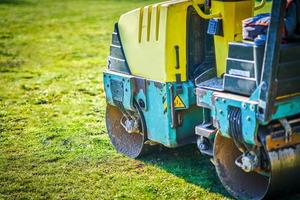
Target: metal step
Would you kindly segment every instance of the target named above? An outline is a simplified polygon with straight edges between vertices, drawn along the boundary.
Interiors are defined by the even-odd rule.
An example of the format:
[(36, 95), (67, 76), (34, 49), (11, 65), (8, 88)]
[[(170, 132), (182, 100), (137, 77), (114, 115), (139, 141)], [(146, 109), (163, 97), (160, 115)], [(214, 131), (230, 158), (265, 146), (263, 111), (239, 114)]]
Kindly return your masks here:
[(197, 144), (197, 146), (201, 153), (209, 156), (213, 156), (213, 145), (214, 137), (217, 131), (213, 126), (211, 123), (207, 123), (203, 124), (196, 126), (195, 131), (196, 135), (198, 135)]
[(255, 64), (253, 60), (252, 61), (239, 59), (231, 58), (227, 58), (227, 64), (226, 73), (232, 75), (240, 76), (250, 78), (255, 78)]
[(196, 135), (205, 137), (206, 138), (212, 138), (210, 137), (216, 133), (216, 129), (212, 128), (213, 127), (211, 123), (205, 123), (207, 124), (202, 124), (195, 127), (195, 131)]
[(257, 86), (257, 82), (255, 78), (250, 78), (239, 76), (237, 76), (226, 74), (224, 76), (224, 89), (231, 92), (240, 94), (245, 95), (247, 96), (252, 94), (255, 90)]
[(251, 44), (239, 42), (231, 42), (233, 43), (229, 43), (229, 53), (228, 57), (231, 58), (246, 60), (252, 60), (253, 62), (254, 58), (253, 49), (253, 45)]

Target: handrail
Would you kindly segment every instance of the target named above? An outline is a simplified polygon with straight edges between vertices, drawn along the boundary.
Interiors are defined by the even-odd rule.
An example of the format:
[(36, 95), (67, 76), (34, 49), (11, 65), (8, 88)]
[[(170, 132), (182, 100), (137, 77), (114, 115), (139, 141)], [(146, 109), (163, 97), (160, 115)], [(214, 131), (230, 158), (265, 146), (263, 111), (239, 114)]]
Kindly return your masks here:
[(196, 11), (198, 15), (202, 18), (207, 20), (209, 19), (216, 18), (220, 18), (222, 16), (220, 12), (218, 13), (209, 14), (205, 14), (199, 7), (199, 5), (194, 1), (196, 0), (191, 0), (192, 4), (192, 5)]
[(254, 7), (255, 12), (256, 11), (263, 8), (266, 4), (266, 0), (261, 0), (260, 4)]

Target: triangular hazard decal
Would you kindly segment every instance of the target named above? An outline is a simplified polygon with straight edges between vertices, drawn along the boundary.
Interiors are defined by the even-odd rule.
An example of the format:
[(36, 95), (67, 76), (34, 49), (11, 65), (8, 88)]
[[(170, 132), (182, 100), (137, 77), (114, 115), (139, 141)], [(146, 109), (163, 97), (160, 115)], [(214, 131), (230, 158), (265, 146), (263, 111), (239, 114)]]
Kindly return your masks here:
[(174, 104), (175, 108), (186, 108), (186, 107), (182, 100), (179, 96), (176, 96), (174, 100)]

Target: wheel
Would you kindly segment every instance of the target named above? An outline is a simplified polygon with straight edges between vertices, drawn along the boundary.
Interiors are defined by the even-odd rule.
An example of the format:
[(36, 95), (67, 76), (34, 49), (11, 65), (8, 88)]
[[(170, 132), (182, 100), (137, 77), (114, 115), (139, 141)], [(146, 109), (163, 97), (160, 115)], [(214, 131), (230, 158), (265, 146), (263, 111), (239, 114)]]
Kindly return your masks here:
[(145, 155), (145, 153), (149, 152), (149, 145), (145, 145), (146, 137), (146, 129), (144, 121), (140, 111), (136, 106), (138, 112), (131, 112), (127, 111), (130, 115), (134, 115), (137, 121), (139, 131), (133, 133), (129, 133), (124, 127), (121, 122), (123, 119), (124, 115), (119, 108), (111, 105), (107, 105), (106, 112), (106, 124), (108, 133), (111, 143), (118, 152), (132, 158), (137, 158), (140, 156)]
[(233, 196), (238, 199), (272, 199), (279, 196), (284, 195), (292, 191), (299, 190), (299, 178), (295, 178), (300, 176), (300, 146), (298, 145), (291, 147), (270, 152), (262, 150), (268, 161), (268, 171), (264, 173), (258, 171), (246, 172), (235, 164), (237, 158), (242, 154), (231, 139), (223, 137), (219, 132), (215, 138), (214, 147), (214, 161), (216, 170), (219, 178), (227, 191)]

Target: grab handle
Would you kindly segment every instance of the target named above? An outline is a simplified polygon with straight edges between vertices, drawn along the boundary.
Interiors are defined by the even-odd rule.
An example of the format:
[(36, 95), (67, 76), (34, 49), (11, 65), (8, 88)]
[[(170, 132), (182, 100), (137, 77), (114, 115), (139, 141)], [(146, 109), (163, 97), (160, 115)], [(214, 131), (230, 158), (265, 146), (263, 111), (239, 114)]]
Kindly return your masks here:
[(263, 8), (266, 4), (266, 0), (261, 0), (261, 1), (258, 5), (254, 7), (255, 12), (256, 11)]
[(219, 18), (221, 17), (221, 13), (219, 11), (218, 13), (206, 14), (200, 9), (198, 4), (195, 0), (191, 0), (192, 4), (192, 5), (196, 11), (199, 16), (204, 19), (208, 20), (214, 18)]

